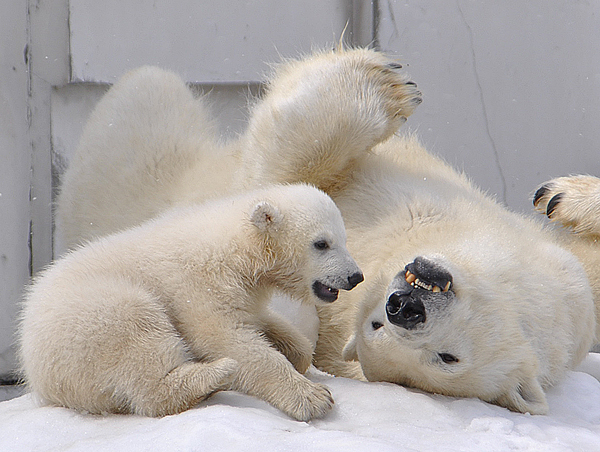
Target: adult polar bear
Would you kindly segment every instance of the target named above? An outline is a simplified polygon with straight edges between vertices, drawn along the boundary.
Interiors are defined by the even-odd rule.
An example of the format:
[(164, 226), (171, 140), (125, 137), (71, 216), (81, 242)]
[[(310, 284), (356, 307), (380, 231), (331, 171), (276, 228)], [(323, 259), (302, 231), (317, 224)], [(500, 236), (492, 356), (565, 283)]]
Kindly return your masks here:
[[(238, 139), (221, 146), (202, 101), (195, 99), (178, 76), (155, 68), (142, 68), (127, 75), (99, 102), (84, 131), (78, 152), (65, 176), (58, 204), (58, 228), (69, 247), (85, 239), (137, 224), (175, 204), (202, 200), (262, 184), (302, 182), (312, 183), (332, 196), (342, 213), (347, 228), (349, 249), (364, 272), (366, 282), (330, 306), (319, 309), (320, 329), (314, 359), (316, 366), (335, 375), (395, 382), (454, 396), (477, 397), (521, 412), (542, 413), (548, 411), (544, 388), (558, 381), (565, 370), (579, 364), (594, 340), (596, 326), (592, 288), (579, 260), (564, 247), (578, 238), (545, 229), (535, 222), (509, 212), (474, 187), (468, 179), (428, 152), (413, 138), (392, 136), (421, 101), (416, 85), (400, 72), (400, 66), (379, 53), (363, 49), (319, 53), (280, 65), (270, 82), (264, 98), (254, 106), (246, 132)], [(590, 278), (598, 282), (598, 251), (580, 240)]]

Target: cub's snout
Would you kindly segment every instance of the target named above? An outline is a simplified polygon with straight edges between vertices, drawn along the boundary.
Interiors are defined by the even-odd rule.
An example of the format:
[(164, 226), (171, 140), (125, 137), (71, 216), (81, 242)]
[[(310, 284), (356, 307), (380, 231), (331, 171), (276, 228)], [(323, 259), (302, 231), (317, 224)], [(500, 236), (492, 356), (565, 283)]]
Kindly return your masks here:
[(364, 281), (364, 277), (362, 273), (362, 272), (359, 271), (355, 273), (348, 277), (348, 285), (342, 289), (349, 290), (350, 290), (357, 286), (360, 283)]

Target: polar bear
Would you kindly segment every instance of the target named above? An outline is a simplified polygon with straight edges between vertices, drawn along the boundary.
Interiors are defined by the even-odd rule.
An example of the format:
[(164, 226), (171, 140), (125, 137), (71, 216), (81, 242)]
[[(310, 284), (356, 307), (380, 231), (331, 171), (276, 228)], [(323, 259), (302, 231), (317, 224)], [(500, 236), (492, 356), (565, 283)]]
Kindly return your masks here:
[(366, 282), (331, 305), (318, 307), (320, 329), (313, 362), (318, 368), (338, 376), (397, 383), (451, 396), (476, 397), (520, 412), (545, 413), (548, 408), (544, 389), (560, 380), (566, 370), (579, 364), (595, 340), (596, 318), (594, 299), (599, 300), (600, 248), (592, 241), (575, 243), (579, 238), (567, 232), (553, 229), (537, 220), (512, 213), (476, 188), (467, 177), (424, 149), (414, 136), (395, 133), (421, 102), (421, 93), (396, 61), (369, 49), (340, 48), (281, 63), (268, 82), (264, 96), (253, 105), (246, 133), (228, 143), (218, 144), (203, 100), (194, 98), (180, 78), (164, 70), (146, 67), (128, 74), (109, 91), (90, 118), (76, 156), (66, 174), (58, 205), (58, 226), (68, 247), (84, 239), (134, 225), (171, 206), (242, 192), (267, 183), (309, 183), (328, 193), (340, 208), (347, 228), (349, 249), (364, 272)]
[(232, 389), (260, 397), (299, 421), (325, 416), (334, 403), (327, 388), (302, 376), (311, 363), (312, 346), (298, 330), (266, 307), (274, 289), (305, 302), (326, 304), (336, 300), (340, 289), (349, 290), (362, 281), (363, 275), (345, 247), (346, 237), (342, 217), (332, 200), (318, 189), (305, 185), (276, 186), (198, 205), (177, 208), (134, 228), (98, 239), (63, 256), (38, 278), (26, 295), (20, 331), (20, 354), (26, 381), (32, 390), (50, 403), (91, 412), (128, 412), (151, 416), (161, 416), (184, 411), (217, 390)]

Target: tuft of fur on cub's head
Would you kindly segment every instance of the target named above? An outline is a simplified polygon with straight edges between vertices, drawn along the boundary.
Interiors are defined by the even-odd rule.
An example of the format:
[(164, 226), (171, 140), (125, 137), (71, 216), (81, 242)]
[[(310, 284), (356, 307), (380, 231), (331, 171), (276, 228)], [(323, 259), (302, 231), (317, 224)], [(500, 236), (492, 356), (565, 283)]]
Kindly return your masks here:
[(340, 211), (329, 196), (315, 187), (304, 184), (278, 186), (256, 197), (249, 214), (249, 219), (256, 232), (264, 241), (279, 263), (280, 274), (277, 283), (280, 288), (304, 300), (309, 300), (319, 303), (328, 303), (337, 300), (339, 290), (350, 290), (363, 280), (362, 272), (346, 249), (346, 232)]

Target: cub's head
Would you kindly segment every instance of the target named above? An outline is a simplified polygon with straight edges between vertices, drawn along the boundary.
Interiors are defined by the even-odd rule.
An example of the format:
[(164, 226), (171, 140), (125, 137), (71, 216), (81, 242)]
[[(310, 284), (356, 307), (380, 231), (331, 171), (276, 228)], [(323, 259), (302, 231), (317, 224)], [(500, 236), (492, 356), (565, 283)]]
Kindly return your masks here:
[(440, 255), (415, 258), (390, 279), (383, 275), (369, 283), (367, 298), (362, 305), (356, 332), (344, 348), (344, 358), (359, 360), (367, 380), (393, 382), (435, 393), (461, 397), (476, 397), (516, 411), (543, 415), (548, 409), (544, 387), (555, 382), (563, 371), (581, 359), (589, 347), (593, 330), (593, 306), (583, 270), (570, 254), (555, 247), (546, 254), (547, 260), (535, 263), (497, 252), (495, 260), (464, 258), (447, 259)]
[(251, 221), (271, 252), (274, 260), (276, 280), (278, 288), (299, 299), (318, 303), (329, 303), (337, 300), (339, 290), (350, 290), (363, 281), (363, 275), (360, 269), (349, 253), (346, 247), (346, 234), (341, 213), (328, 195), (312, 186), (304, 185), (273, 186), (254, 206), (251, 213)]

